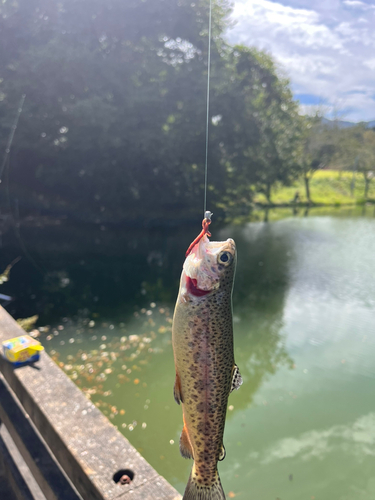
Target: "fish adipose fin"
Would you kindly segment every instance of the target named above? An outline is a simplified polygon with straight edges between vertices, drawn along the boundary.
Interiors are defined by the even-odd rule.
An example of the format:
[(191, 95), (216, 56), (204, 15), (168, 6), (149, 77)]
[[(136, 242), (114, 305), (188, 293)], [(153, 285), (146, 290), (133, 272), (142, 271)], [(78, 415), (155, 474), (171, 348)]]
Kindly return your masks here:
[(236, 389), (237, 391), (243, 382), (243, 380), (238, 367), (237, 365), (234, 365), (232, 380), (232, 384), (230, 392), (231, 392)]
[(177, 404), (183, 403), (183, 400), (181, 392), (181, 384), (179, 375), (176, 372), (176, 375), (174, 387), (174, 398)]
[(193, 458), (193, 453), (190, 441), (188, 435), (186, 426), (184, 425), (180, 438), (180, 452), (183, 458)]
[(220, 479), (218, 473), (216, 475), (216, 481), (210, 486), (203, 486), (198, 483), (194, 478), (194, 465), (193, 469), (190, 475), (185, 491), (184, 495), (182, 500), (225, 500), (225, 494), (221, 485)]

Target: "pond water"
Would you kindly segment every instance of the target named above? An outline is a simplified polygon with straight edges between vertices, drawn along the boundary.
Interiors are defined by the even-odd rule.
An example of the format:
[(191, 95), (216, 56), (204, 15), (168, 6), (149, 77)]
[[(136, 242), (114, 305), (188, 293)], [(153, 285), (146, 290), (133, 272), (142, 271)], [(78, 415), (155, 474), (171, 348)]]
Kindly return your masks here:
[[(271, 222), (253, 222), (213, 229), (213, 239), (234, 238), (238, 249), (238, 263), (233, 301), (234, 313), (235, 356), (244, 380), (243, 386), (230, 396), (224, 440), (227, 458), (218, 465), (224, 489), (231, 498), (285, 500), (369, 500), (375, 498), (375, 382), (375, 220), (371, 209), (370, 217), (359, 217), (341, 212), (334, 216), (289, 217)], [(184, 251), (196, 231), (190, 228), (186, 230), (153, 231), (147, 244), (142, 236), (120, 235), (106, 239), (106, 230), (100, 232), (101, 241), (106, 241), (106, 252), (86, 252), (90, 244), (81, 234), (82, 241), (72, 249), (72, 239), (67, 240), (65, 248), (48, 253), (46, 247), (33, 246), (30, 239), (25, 240), (36, 265), (49, 266), (56, 285), (50, 292), (36, 270), (26, 276), (15, 269), (4, 293), (24, 291), (24, 302), (20, 299), (10, 306), (28, 312), (36, 304), (42, 321), (51, 320), (51, 327), (42, 331), (41, 339), (47, 350), (66, 372), (157, 470), (182, 493), (192, 464), (179, 456), (178, 441), (182, 426), (181, 408), (173, 401), (174, 366), (171, 344), (171, 320)], [(74, 307), (65, 296), (70, 292), (81, 312), (73, 315)], [(110, 243), (119, 240), (124, 243), (121, 251)], [(58, 299), (45, 309), (48, 295)], [(34, 285), (34, 298), (27, 302), (28, 292)], [(6, 258), (14, 258), (9, 244)], [(69, 311), (64, 316), (60, 313), (63, 306)]]

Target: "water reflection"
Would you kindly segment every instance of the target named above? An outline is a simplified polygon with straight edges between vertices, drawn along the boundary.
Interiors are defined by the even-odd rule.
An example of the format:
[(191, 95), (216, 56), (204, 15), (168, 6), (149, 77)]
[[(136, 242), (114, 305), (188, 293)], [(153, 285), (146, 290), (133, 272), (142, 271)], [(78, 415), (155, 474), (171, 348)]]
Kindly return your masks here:
[[(187, 241), (192, 237), (197, 229), (155, 228), (141, 228), (125, 229), (90, 226), (77, 226), (61, 222), (61, 224), (45, 224), (41, 227), (25, 223), (22, 232), (24, 245), (32, 260), (24, 256), (12, 272), (12, 279), (4, 288), (4, 292), (17, 298), (8, 309), (14, 315), (24, 317), (39, 311), (41, 322), (50, 322), (64, 316), (71, 316), (86, 310), (90, 313), (109, 314), (118, 314), (126, 309), (132, 313), (134, 306), (153, 299), (173, 301)], [(4, 248), (0, 260), (6, 265), (16, 256), (24, 254), (18, 240), (10, 228), (4, 236)]]
[[(235, 494), (247, 491), (256, 498), (336, 498), (342, 500), (371, 499), (375, 491), (371, 472), (375, 455), (373, 397), (375, 374), (373, 361), (375, 354), (375, 340), (373, 328), (375, 317), (373, 270), (375, 266), (374, 255), (369, 249), (375, 244), (375, 228), (372, 220), (358, 219), (313, 219), (307, 220), (288, 220), (274, 225), (271, 231), (274, 239), (281, 242), (284, 236), (290, 244), (281, 282), (285, 284), (283, 296), (282, 317), (278, 334), (285, 342), (284, 348), (293, 359), (293, 371), (281, 364), (272, 378), (265, 377), (254, 394), (252, 404), (234, 414), (226, 433), (228, 463), (223, 471), (224, 483), (231, 485)], [(274, 252), (277, 266), (278, 262), (278, 252)]]
[(292, 246), (292, 241), (287, 233), (279, 231), (265, 223), (251, 223), (242, 228), (231, 227), (220, 232), (219, 238), (224, 239), (232, 235), (236, 242), (239, 258), (233, 297), (234, 309), (236, 360), (240, 368), (245, 384), (241, 389), (248, 397), (242, 397), (237, 405), (247, 406), (252, 400), (253, 396), (266, 378), (276, 372), (280, 366), (287, 366), (292, 369), (293, 362), (285, 348), (285, 339), (282, 332), (284, 308), (287, 293), (290, 285), (288, 272)]
[[(180, 271), (187, 243), (195, 237), (200, 224), (198, 219), (196, 226), (178, 227), (112, 227), (96, 224), (78, 225), (62, 220), (43, 217), (20, 220), (16, 233), (10, 221), (3, 221), (1, 225), (2, 247), (0, 266), (4, 268), (19, 255), (23, 258), (12, 271), (12, 280), (2, 287), (2, 292), (15, 298), (7, 309), (17, 317), (26, 317), (39, 313), (41, 323), (53, 322), (64, 316), (72, 316), (78, 313), (109, 315), (123, 314), (125, 309), (131, 314), (135, 306), (141, 306), (155, 299), (174, 303)], [(339, 217), (360, 215), (363, 208), (329, 209), (322, 207), (310, 209), (310, 215), (326, 216), (332, 213)], [(252, 212), (251, 219), (261, 221), (264, 217), (271, 222), (291, 216), (291, 208)], [(219, 233), (220, 225), (216, 223), (213, 227), (214, 238)], [(364, 207), (368, 216), (373, 216), (373, 208)], [(238, 223), (248, 221), (249, 216), (238, 218)], [(299, 212), (295, 218), (303, 216)]]
[(361, 416), (353, 422), (346, 425), (335, 425), (329, 428), (319, 430), (313, 430), (302, 434), (296, 438), (292, 437), (282, 439), (277, 442), (265, 452), (263, 456), (258, 458), (263, 465), (269, 464), (275, 461), (292, 458), (306, 462), (315, 458), (322, 460), (327, 457), (330, 453), (346, 453), (349, 451), (351, 455), (361, 463), (365, 456), (375, 457), (375, 413), (371, 412), (366, 415)]
[[(224, 489), (243, 498), (276, 498), (294, 500), (313, 497), (340, 500), (371, 500), (375, 493), (373, 474), (375, 452), (374, 429), (375, 287), (373, 272), (375, 265), (375, 222), (371, 216), (360, 218), (351, 213), (338, 217), (315, 217), (313, 209), (307, 218), (302, 214), (274, 222), (278, 215), (270, 209), (269, 222), (248, 223), (212, 231), (214, 239), (235, 238), (239, 257), (234, 294), (235, 356), (244, 379), (244, 385), (230, 396), (225, 436), (226, 458), (219, 466)], [(91, 309), (79, 321), (66, 318), (48, 331), (41, 332), (41, 340), (60, 365), (158, 470), (182, 492), (192, 464), (179, 456), (178, 441), (182, 425), (180, 409), (173, 401), (174, 370), (171, 343), (170, 323), (186, 241), (196, 235), (193, 227), (190, 235), (167, 232), (151, 236), (149, 247), (141, 234), (129, 244), (125, 235), (119, 236), (125, 248), (108, 251), (111, 257), (101, 258), (92, 250), (89, 267), (95, 276), (86, 283), (88, 293), (100, 293), (102, 281), (109, 297), (116, 305), (106, 320), (102, 312)], [(84, 289), (84, 284), (77, 282), (80, 251), (77, 247), (63, 258), (52, 268), (51, 294)], [(129, 275), (134, 277), (134, 283), (113, 284), (116, 269), (122, 280), (125, 275), (123, 259), (130, 255), (139, 253)], [(137, 310), (119, 312), (118, 303), (132, 293), (136, 293), (136, 300), (143, 301)], [(118, 290), (123, 290), (124, 296), (117, 298)], [(82, 250), (88, 251), (82, 238)]]

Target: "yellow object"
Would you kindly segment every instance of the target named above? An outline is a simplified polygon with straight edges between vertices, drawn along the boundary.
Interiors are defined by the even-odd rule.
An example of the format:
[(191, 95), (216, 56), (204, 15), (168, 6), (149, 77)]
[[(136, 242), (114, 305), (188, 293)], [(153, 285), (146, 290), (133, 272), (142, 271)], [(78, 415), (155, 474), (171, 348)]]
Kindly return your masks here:
[(40, 343), (40, 342), (28, 335), (21, 335), (23, 336), (16, 337), (12, 339), (7, 340), (2, 343), (4, 356), (6, 359), (16, 366), (22, 364), (29, 362), (34, 362), (39, 360), (39, 353), (45, 349)]

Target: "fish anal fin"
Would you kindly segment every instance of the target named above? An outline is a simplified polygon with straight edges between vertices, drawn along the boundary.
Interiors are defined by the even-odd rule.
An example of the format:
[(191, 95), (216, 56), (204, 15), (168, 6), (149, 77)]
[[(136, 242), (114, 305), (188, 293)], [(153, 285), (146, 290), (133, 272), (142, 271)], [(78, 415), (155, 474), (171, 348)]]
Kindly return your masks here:
[(237, 391), (242, 384), (243, 382), (243, 380), (239, 370), (238, 366), (235, 363), (233, 370), (232, 380), (232, 384), (230, 392), (231, 392), (236, 389)]
[(225, 459), (226, 455), (226, 451), (224, 445), (222, 445), (221, 451), (218, 459), (219, 461), (223, 461)]
[(174, 387), (174, 398), (177, 404), (183, 403), (183, 400), (181, 390), (181, 383), (180, 378), (177, 372), (176, 371), (176, 375)]
[(193, 458), (193, 452), (187, 430), (186, 425), (184, 425), (180, 438), (180, 452), (183, 458)]

